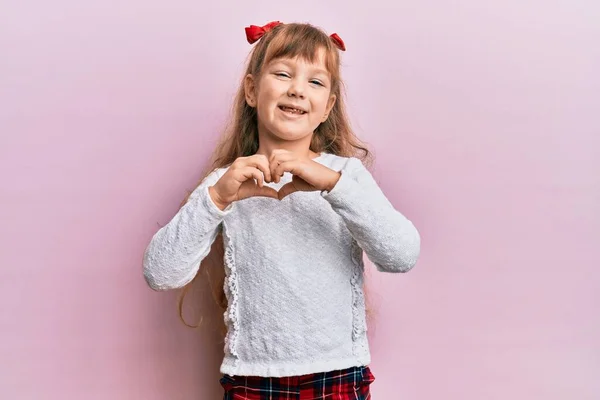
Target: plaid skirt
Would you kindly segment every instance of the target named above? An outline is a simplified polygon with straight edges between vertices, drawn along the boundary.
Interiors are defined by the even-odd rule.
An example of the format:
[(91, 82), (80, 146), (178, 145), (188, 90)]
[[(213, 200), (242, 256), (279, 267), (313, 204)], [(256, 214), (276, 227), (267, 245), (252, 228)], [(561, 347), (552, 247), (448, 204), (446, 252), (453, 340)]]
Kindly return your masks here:
[(362, 366), (340, 370), (290, 377), (275, 378), (248, 376), (232, 376), (225, 374), (220, 381), (225, 393), (222, 400), (317, 400), (321, 399), (332, 400), (364, 400), (371, 399), (369, 386), (375, 379), (368, 366)]

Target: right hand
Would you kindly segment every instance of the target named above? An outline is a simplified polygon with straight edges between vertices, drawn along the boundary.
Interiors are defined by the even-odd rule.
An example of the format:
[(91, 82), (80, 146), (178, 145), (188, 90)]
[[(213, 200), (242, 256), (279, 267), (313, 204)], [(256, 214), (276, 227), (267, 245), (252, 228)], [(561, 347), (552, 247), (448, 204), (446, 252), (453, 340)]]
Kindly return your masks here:
[(224, 175), (212, 186), (209, 189), (210, 196), (215, 204), (222, 210), (229, 206), (232, 202), (241, 200), (246, 198), (258, 196), (267, 197), (278, 199), (278, 192), (274, 189), (264, 185), (264, 182), (272, 182), (269, 160), (266, 156), (256, 154), (248, 157), (240, 157), (235, 160)]

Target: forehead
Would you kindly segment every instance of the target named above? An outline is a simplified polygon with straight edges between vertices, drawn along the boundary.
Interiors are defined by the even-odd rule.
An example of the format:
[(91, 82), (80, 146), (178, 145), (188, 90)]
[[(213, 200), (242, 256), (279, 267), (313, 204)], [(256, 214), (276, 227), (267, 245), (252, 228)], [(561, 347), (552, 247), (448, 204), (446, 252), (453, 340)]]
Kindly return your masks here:
[(306, 64), (315, 69), (321, 69), (328, 73), (332, 73), (335, 64), (324, 48), (320, 47), (310, 52), (279, 52), (280, 54), (275, 53), (270, 54), (266, 61), (266, 65), (270, 65), (279, 62), (291, 65), (296, 65), (301, 63)]
[(281, 64), (285, 65), (289, 67), (306, 67), (316, 71), (317, 72), (321, 72), (329, 74), (325, 60), (326, 59), (322, 56), (311, 61), (298, 56), (296, 57), (281, 57), (270, 61), (269, 65)]

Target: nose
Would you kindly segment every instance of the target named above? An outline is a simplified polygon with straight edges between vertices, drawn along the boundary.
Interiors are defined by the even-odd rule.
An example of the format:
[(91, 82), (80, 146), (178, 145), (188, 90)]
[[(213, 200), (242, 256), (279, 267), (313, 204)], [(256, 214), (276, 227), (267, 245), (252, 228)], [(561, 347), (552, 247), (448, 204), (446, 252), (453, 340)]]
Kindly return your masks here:
[(289, 97), (293, 97), (302, 98), (302, 100), (305, 96), (305, 86), (302, 80), (297, 78), (296, 79), (292, 79), (287, 93)]

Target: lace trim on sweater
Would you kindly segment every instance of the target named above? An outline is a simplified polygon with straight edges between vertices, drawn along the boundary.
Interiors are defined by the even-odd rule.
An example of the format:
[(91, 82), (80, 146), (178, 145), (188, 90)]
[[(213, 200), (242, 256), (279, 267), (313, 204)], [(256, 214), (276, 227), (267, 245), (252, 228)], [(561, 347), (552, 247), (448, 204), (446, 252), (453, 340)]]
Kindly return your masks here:
[(225, 338), (225, 353), (231, 354), (235, 361), (235, 367), (238, 363), (237, 342), (239, 327), (238, 285), (238, 278), (234, 255), (233, 244), (225, 226), (223, 226), (223, 230), (224, 246), (225, 250), (224, 255), (226, 274), (224, 285), (224, 289), (228, 303), (227, 309), (223, 317), (227, 327), (227, 334)]
[(357, 356), (361, 356), (368, 352), (366, 342), (363, 337), (367, 330), (365, 311), (365, 302), (364, 293), (362, 289), (364, 278), (364, 265), (362, 256), (363, 252), (355, 240), (352, 240), (352, 260), (354, 264), (354, 271), (351, 279), (351, 283), (353, 298), (352, 306), (353, 324), (353, 330), (352, 334), (353, 342), (353, 353)]

